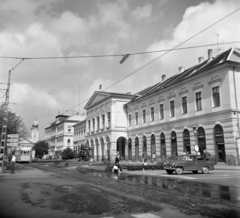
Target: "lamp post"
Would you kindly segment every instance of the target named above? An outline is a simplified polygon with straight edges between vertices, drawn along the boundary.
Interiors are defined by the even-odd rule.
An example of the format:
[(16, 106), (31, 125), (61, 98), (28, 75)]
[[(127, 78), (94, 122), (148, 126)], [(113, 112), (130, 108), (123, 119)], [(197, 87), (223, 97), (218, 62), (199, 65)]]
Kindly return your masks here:
[(195, 139), (195, 145), (194, 149), (197, 155), (199, 151), (199, 146), (197, 144), (197, 133), (196, 135), (197, 131), (196, 133), (196, 127), (192, 127), (194, 133)]

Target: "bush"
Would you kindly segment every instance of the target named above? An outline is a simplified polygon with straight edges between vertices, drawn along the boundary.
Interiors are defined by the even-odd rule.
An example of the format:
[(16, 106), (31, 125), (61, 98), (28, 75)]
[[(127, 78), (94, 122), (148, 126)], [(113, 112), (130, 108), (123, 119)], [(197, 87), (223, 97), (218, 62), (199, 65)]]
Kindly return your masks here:
[(68, 147), (69, 148), (64, 149), (62, 153), (62, 159), (73, 159), (74, 157), (74, 153), (72, 149)]

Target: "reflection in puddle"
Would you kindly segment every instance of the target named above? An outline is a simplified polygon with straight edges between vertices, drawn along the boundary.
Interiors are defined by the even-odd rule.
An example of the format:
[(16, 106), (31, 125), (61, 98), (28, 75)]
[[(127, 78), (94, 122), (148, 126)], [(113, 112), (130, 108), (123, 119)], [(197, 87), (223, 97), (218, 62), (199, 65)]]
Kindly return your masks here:
[(158, 188), (176, 191), (180, 193), (187, 194), (195, 196), (201, 196), (215, 198), (225, 200), (229, 200), (235, 202), (239, 205), (240, 203), (240, 189), (235, 187), (231, 187), (220, 185), (197, 182), (182, 180), (175, 179), (171, 178), (166, 178), (150, 176), (142, 175), (138, 176), (134, 175), (119, 175), (114, 173), (110, 174), (104, 173), (93, 173), (93, 176), (101, 176), (111, 178), (111, 179), (123, 181), (127, 183), (136, 184), (141, 184), (151, 186)]

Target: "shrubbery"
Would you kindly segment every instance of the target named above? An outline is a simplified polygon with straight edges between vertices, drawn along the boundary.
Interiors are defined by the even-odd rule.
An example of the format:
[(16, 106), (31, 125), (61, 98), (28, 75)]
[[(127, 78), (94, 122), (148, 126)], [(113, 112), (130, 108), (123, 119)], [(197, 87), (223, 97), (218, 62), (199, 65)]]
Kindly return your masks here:
[(74, 157), (74, 153), (72, 149), (68, 147), (69, 148), (64, 149), (62, 152), (62, 159), (73, 159)]

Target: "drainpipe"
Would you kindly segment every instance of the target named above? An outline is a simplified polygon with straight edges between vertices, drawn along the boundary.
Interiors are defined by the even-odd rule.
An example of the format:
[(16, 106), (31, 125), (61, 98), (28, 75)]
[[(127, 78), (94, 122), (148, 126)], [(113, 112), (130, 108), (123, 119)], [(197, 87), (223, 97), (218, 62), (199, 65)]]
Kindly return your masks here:
[(233, 66), (233, 73), (234, 85), (235, 99), (236, 105), (237, 115), (237, 119), (238, 133), (238, 137), (236, 137), (236, 141), (237, 143), (236, 147), (237, 157), (237, 165), (239, 165), (239, 160), (238, 145), (238, 141), (240, 138), (240, 129), (239, 116), (238, 103), (237, 98), (236, 83), (235, 72), (236, 74), (235, 70), (235, 66)]

